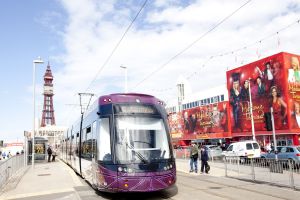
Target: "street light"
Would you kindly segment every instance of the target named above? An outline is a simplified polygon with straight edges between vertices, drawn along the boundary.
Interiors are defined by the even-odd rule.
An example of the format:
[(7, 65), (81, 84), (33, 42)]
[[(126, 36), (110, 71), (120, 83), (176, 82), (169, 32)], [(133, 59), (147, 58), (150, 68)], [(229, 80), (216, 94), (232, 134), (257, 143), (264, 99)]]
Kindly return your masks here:
[(249, 88), (248, 86), (249, 91), (249, 95), (250, 105), (249, 104), (250, 108), (249, 110), (250, 110), (251, 119), (252, 135), (254, 141), (256, 141), (255, 134), (254, 120), (253, 115), (253, 107), (252, 103), (251, 88), (250, 80), (251, 80), (249, 77)]
[(125, 71), (125, 84), (124, 89), (125, 87), (125, 93), (129, 92), (128, 91), (127, 82), (127, 67), (123, 66), (120, 66), (121, 69), (122, 67)]
[(270, 107), (271, 116), (272, 126), (272, 133), (274, 145), (275, 159), (277, 161), (278, 161), (278, 157), (277, 153), (278, 155), (277, 148), (277, 143), (275, 133), (275, 129), (274, 118), (273, 111), (273, 107)]
[(34, 150), (35, 142), (35, 78), (36, 64), (42, 64), (44, 63), (43, 60), (42, 61), (40, 57), (37, 58), (39, 59), (33, 60), (33, 129), (32, 133), (33, 131), (32, 142), (32, 168), (34, 168), (34, 154), (35, 148)]

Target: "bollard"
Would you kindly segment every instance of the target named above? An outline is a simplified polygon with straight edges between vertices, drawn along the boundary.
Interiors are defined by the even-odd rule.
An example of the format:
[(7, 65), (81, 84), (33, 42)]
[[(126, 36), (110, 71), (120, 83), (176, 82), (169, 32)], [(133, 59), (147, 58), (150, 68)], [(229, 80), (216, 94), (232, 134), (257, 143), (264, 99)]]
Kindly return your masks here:
[(227, 170), (227, 163), (226, 156), (223, 157), (223, 158), (225, 166), (225, 177), (228, 177)]
[(253, 158), (250, 158), (251, 165), (251, 169), (252, 181), (255, 181), (255, 174), (254, 165)]
[(293, 160), (289, 159), (288, 158), (289, 173), (289, 177), (290, 187), (293, 189), (295, 189), (294, 179), (293, 172)]
[(237, 159), (238, 173), (238, 178), (240, 175), (240, 164), (241, 160), (240, 157), (236, 157)]

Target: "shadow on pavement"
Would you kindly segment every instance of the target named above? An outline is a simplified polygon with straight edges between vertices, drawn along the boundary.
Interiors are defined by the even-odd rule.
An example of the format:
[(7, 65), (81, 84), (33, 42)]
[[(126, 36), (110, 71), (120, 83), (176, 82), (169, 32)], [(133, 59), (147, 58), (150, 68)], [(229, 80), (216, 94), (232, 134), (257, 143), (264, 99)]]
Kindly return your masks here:
[(170, 198), (174, 196), (178, 193), (178, 189), (176, 185), (174, 185), (169, 188), (161, 191), (153, 192), (139, 193), (141, 192), (127, 193), (108, 193), (97, 191), (96, 192), (97, 194), (103, 198), (107, 199), (116, 200), (136, 199), (154, 200), (157, 199), (166, 199)]

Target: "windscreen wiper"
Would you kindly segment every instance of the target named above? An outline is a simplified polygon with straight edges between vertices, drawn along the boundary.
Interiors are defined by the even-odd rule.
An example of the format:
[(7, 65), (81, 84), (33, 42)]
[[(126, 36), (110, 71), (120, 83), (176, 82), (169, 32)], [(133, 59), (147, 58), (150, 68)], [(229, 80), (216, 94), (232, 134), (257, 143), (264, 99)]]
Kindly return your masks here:
[(146, 159), (140, 152), (136, 151), (132, 145), (128, 144), (128, 142), (126, 142), (126, 144), (129, 148), (130, 149), (135, 152), (135, 156), (136, 154), (137, 156), (140, 160), (146, 164), (149, 163)]

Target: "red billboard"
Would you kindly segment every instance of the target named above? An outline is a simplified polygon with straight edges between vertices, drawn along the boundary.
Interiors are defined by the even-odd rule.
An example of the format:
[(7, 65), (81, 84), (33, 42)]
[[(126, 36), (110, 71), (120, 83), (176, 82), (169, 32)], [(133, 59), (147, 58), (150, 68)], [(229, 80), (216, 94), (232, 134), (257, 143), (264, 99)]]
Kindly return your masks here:
[(300, 123), (300, 109), (299, 105), (300, 101), (300, 87), (299, 56), (286, 53), (280, 53), (240, 67), (227, 72), (227, 86), (229, 97), (231, 126), (230, 128), (233, 136), (244, 135), (243, 132), (251, 132), (250, 97), (252, 101), (252, 108), (255, 131), (262, 131), (264, 132), (272, 130), (270, 108), (272, 107), (273, 111), (275, 130), (288, 130), (283, 132), (289, 132), (292, 126), (295, 129), (299, 128), (296, 117), (294, 117), (295, 113), (299, 113), (299, 125)]
[(289, 126), (292, 132), (299, 132), (300, 126), (300, 66), (299, 64), (300, 56), (292, 54), (285, 53), (284, 55), (285, 65), (285, 71), (287, 72), (287, 76), (288, 94), (287, 94), (289, 98), (289, 112), (288, 110), (289, 116), (289, 122), (290, 120)]
[(181, 112), (172, 114), (169, 115), (169, 122), (171, 133), (172, 139), (188, 140), (197, 139), (203, 139), (226, 138), (231, 137), (231, 136), (228, 130), (229, 125), (228, 118), (228, 102), (220, 102), (216, 103), (185, 110)]

